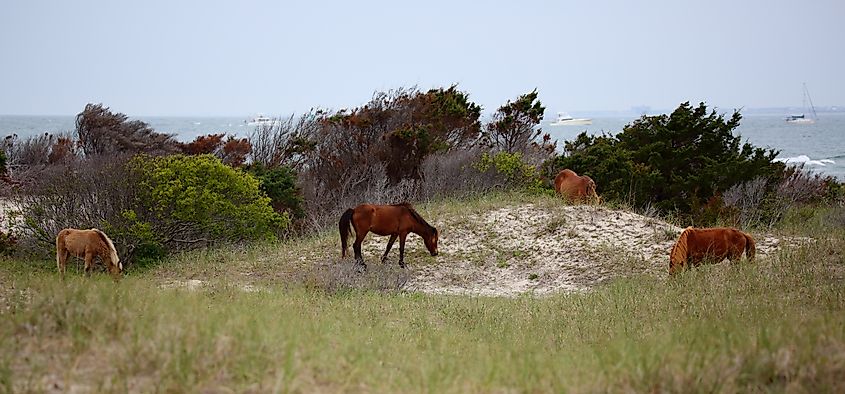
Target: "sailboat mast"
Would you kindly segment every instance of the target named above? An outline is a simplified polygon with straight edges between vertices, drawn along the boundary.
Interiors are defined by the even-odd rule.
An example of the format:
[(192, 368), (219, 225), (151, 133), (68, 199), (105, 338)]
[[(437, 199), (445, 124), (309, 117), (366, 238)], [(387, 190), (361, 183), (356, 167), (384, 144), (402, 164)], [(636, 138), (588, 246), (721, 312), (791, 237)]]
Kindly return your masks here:
[(806, 86), (806, 83), (803, 83), (804, 92), (805, 96), (809, 102), (810, 103), (813, 116), (814, 119), (818, 119), (813, 103)]

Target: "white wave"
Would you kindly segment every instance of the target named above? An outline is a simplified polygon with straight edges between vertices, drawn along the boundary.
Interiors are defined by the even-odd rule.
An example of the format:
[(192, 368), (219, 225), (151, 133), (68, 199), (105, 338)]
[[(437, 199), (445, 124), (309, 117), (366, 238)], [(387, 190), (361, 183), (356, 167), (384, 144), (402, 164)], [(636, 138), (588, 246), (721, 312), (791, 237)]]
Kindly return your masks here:
[(810, 165), (825, 166), (828, 164), (835, 164), (835, 160), (828, 159), (814, 160), (806, 155), (800, 155), (795, 157), (779, 158), (773, 160), (775, 161), (782, 162), (788, 164), (801, 164)]

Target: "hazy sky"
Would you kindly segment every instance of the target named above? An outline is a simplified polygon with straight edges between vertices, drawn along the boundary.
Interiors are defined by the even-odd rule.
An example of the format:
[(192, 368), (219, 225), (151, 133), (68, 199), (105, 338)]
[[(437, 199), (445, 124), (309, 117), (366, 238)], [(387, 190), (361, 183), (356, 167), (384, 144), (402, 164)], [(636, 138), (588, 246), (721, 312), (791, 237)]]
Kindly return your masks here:
[(682, 101), (703, 102), (723, 108), (801, 105), (801, 83), (806, 81), (816, 106), (845, 104), (845, 0), (768, 1), (471, 1), (239, 1), (65, 1), (1, 0), (0, 9), (0, 114), (77, 114), (89, 102), (99, 102), (132, 116), (159, 115), (246, 115), (261, 112), (271, 115), (300, 113), (314, 106), (335, 109), (363, 105), (375, 91), (416, 85), (423, 89), (456, 84), (489, 113), (507, 100), (536, 88), (549, 111), (625, 110), (638, 105), (672, 109)]

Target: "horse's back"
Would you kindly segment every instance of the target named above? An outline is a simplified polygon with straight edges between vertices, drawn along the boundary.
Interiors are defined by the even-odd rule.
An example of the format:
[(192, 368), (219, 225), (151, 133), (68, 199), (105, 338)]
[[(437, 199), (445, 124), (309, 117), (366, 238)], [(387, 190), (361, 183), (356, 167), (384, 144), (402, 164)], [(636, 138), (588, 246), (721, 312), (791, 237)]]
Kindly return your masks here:
[(714, 257), (720, 260), (726, 257), (734, 255), (745, 250), (746, 241), (745, 234), (737, 229), (731, 228), (705, 228), (703, 229), (695, 229), (688, 235), (688, 247), (691, 253), (697, 258)]
[(60, 231), (57, 237), (57, 246), (61, 245), (63, 248), (68, 250), (75, 254), (79, 254), (83, 253), (88, 249), (97, 245), (101, 242), (99, 233), (95, 230), (82, 230), (70, 228), (67, 228)]
[(596, 183), (588, 176), (580, 176), (575, 172), (569, 169), (564, 169), (559, 172), (555, 178), (555, 189), (557, 193), (569, 198), (574, 199), (593, 198), (597, 197), (596, 190)]
[(356, 228), (361, 225), (366, 229), (380, 235), (385, 235), (394, 234), (402, 231), (405, 227), (409, 227), (412, 220), (412, 216), (410, 212), (413, 208), (408, 204), (383, 205), (367, 204), (360, 204), (354, 208), (353, 218)]

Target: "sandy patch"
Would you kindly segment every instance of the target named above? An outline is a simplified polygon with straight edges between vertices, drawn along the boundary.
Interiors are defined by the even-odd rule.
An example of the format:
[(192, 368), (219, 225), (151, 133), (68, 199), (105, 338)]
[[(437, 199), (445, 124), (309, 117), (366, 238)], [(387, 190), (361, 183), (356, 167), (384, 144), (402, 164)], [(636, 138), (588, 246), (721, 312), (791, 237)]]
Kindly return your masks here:
[[(413, 273), (407, 290), (434, 293), (502, 296), (513, 296), (525, 293), (541, 294), (587, 290), (614, 277), (645, 273), (665, 278), (668, 267), (668, 254), (682, 228), (657, 219), (628, 212), (593, 206), (577, 206), (541, 207), (530, 203), (498, 209), (479, 215), (460, 218), (453, 222), (445, 221), (432, 223), (441, 230), (440, 257), (428, 258), (420, 237), (409, 235), (406, 247), (406, 259)], [(766, 235), (755, 235), (758, 258), (763, 258), (785, 244), (801, 243), (795, 240), (785, 240)], [(383, 253), (387, 237), (370, 236), (365, 240), (364, 253), (369, 262)], [(394, 264), (398, 258), (398, 245), (394, 245), (389, 261)]]

